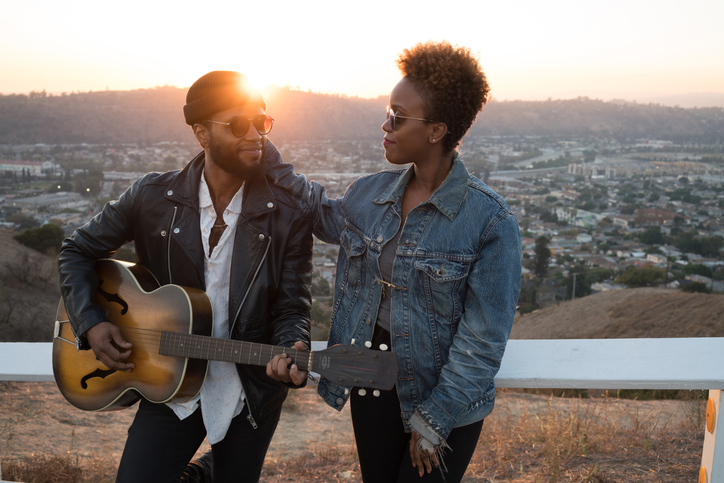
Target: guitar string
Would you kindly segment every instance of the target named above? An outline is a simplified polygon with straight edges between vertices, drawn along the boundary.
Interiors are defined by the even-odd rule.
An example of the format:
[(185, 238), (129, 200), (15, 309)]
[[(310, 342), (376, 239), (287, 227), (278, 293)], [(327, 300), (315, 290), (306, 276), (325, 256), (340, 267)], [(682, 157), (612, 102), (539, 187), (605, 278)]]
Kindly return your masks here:
[[(263, 366), (275, 356), (285, 352), (293, 357), (293, 359), (303, 370), (307, 370), (306, 366), (312, 360), (307, 358), (312, 351), (302, 351), (292, 348), (286, 348), (265, 344), (243, 341), (236, 341), (228, 339), (219, 339), (206, 336), (138, 327), (118, 326), (121, 331), (137, 349), (144, 349), (149, 352), (160, 352), (163, 332), (167, 332), (173, 340), (169, 341), (171, 346), (178, 343), (179, 339), (186, 339), (197, 337), (201, 339), (201, 347), (200, 354), (197, 347), (188, 351), (196, 355), (207, 354), (207, 357), (196, 357), (207, 360), (220, 360), (230, 362), (255, 364)], [(208, 358), (208, 353), (216, 345), (220, 342), (226, 346), (228, 342), (242, 343), (242, 355), (234, 358), (227, 351), (228, 347), (224, 347), (222, 356), (217, 359)], [(345, 360), (358, 358), (357, 351), (353, 350), (348, 353), (335, 353), (334, 355), (338, 362)], [(254, 345), (258, 346), (259, 354), (252, 363), (251, 354)], [(195, 358), (191, 355), (179, 355), (178, 357)], [(373, 370), (363, 368), (357, 367), (362, 370)], [(265, 355), (267, 348), (269, 353)]]
[[(265, 349), (269, 351), (268, 360), (270, 360), (276, 355), (286, 353), (300, 364), (306, 364), (308, 355), (310, 351), (305, 351), (292, 348), (287, 348), (266, 344), (242, 341), (233, 341), (230, 339), (219, 339), (201, 335), (167, 331), (138, 327), (122, 326), (118, 326), (122, 333), (126, 333), (130, 342), (136, 347), (146, 349), (150, 347), (155, 350), (161, 348), (162, 332), (168, 332), (171, 336), (192, 337), (197, 337), (201, 339), (202, 343), (201, 352), (208, 352), (212, 344), (231, 342), (241, 343), (243, 348), (244, 345), (251, 345), (245, 350), (252, 351), (254, 344), (258, 346), (259, 353), (258, 360), (267, 360), (264, 356)], [(224, 349), (224, 359), (231, 359), (231, 354), (226, 354), (227, 349)], [(191, 352), (197, 352), (193, 348)], [(248, 354), (242, 353), (242, 357)]]
[[(293, 355), (293, 359), (304, 363), (310, 351), (299, 350), (292, 348), (287, 348), (259, 343), (226, 339), (219, 339), (201, 335), (166, 331), (137, 327), (119, 326), (119, 329), (128, 336), (129, 341), (136, 347), (146, 349), (150, 347), (155, 350), (160, 349), (163, 332), (168, 332), (173, 337), (178, 338), (179, 336), (184, 338), (195, 337), (201, 339), (201, 352), (207, 352), (212, 344), (220, 344), (225, 345), (230, 342), (235, 343), (241, 343), (244, 352), (242, 356), (247, 355), (245, 351), (253, 351), (254, 345), (258, 346), (259, 355), (258, 359), (264, 358), (264, 352), (269, 351), (269, 360), (275, 356), (284, 353), (289, 355)], [(334, 354), (337, 359), (354, 359), (358, 357), (356, 354), (351, 353)]]
[[(202, 341), (201, 353), (208, 352), (212, 344), (231, 342), (241, 343), (243, 348), (246, 345), (251, 346), (245, 349), (250, 352), (255, 344), (259, 347), (259, 355), (257, 358), (260, 364), (262, 360), (270, 361), (276, 355), (284, 353), (290, 354), (292, 352), (293, 358), (297, 363), (306, 365), (308, 356), (310, 351), (302, 351), (291, 348), (286, 348), (258, 343), (242, 341), (233, 341), (229, 339), (217, 339), (207, 336), (144, 328), (140, 327), (119, 326), (120, 331), (128, 334), (133, 333), (133, 338), (129, 337), (136, 347), (146, 349), (150, 346), (154, 350), (160, 350), (162, 335), (163, 332), (168, 332), (171, 336), (192, 337), (199, 337)], [(351, 359), (356, 359), (358, 356), (353, 353), (341, 354), (335, 354), (336, 360)], [(229, 362), (234, 362), (242, 359), (234, 358), (224, 350), (222, 360), (229, 360)], [(242, 351), (241, 358), (248, 356), (248, 361), (251, 361), (250, 353), (246, 354)], [(270, 350), (265, 358), (264, 350)]]

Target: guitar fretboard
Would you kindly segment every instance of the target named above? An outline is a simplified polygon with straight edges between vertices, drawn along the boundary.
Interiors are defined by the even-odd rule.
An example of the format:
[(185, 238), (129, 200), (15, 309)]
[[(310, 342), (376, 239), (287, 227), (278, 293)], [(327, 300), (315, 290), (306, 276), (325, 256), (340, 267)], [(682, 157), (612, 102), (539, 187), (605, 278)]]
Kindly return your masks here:
[(251, 365), (264, 366), (277, 355), (285, 353), (290, 357), (300, 370), (305, 371), (313, 370), (313, 352), (257, 343), (216, 338), (176, 332), (162, 331), (159, 352), (162, 355), (246, 364)]

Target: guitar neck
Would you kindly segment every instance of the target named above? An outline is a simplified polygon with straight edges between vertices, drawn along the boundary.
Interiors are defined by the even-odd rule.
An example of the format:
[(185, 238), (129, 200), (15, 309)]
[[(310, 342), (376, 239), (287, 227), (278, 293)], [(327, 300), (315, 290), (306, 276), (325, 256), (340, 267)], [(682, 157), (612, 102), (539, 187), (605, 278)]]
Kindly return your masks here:
[(264, 366), (277, 355), (286, 353), (302, 371), (314, 371), (313, 364), (314, 357), (312, 352), (265, 344), (225, 339), (176, 332), (162, 331), (159, 354), (163, 355), (197, 359), (237, 363), (260, 366)]

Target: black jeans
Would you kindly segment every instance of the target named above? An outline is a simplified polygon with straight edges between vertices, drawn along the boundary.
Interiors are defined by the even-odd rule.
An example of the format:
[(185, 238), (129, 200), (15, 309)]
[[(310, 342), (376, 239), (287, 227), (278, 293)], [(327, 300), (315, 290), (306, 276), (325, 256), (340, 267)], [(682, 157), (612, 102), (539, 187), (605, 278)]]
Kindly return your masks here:
[[(207, 435), (200, 409), (181, 421), (167, 405), (150, 403), (142, 399), (139, 408), (130, 429), (119, 468), (116, 481), (122, 483), (178, 483), (182, 473)], [(224, 440), (212, 446), (214, 483), (237, 482), (258, 482), (265, 456), (281, 414), (281, 405), (275, 414), (258, 423), (258, 428), (254, 429), (247, 420), (248, 405), (241, 414), (234, 418)]]
[(401, 416), (399, 400), (396, 391), (381, 391), (380, 397), (374, 397), (371, 390), (367, 390), (367, 395), (360, 396), (357, 389), (353, 389), (350, 398), (352, 419), (362, 478), (365, 483), (390, 483), (417, 482), (424, 483), (441, 482), (452, 483), (461, 481), (474, 452), (483, 424), (483, 420), (466, 426), (453, 429), (446, 442), (450, 448), (445, 451), (443, 458), (447, 472), (443, 472), (440, 468), (433, 468), (432, 472), (420, 477), (417, 469), (412, 466), (409, 450), (410, 433), (405, 433)]

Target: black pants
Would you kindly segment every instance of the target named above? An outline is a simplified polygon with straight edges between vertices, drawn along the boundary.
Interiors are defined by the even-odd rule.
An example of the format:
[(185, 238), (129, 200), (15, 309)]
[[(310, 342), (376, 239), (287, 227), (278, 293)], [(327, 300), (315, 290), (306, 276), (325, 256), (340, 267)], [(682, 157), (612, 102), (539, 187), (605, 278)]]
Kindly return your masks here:
[(420, 478), (418, 469), (413, 467), (409, 451), (410, 434), (405, 432), (401, 416), (400, 405), (396, 391), (381, 391), (380, 397), (374, 397), (371, 390), (367, 390), (367, 395), (360, 396), (357, 389), (353, 389), (350, 398), (352, 419), (363, 481), (367, 483), (389, 483), (419, 482), (423, 483), (442, 482), (452, 483), (461, 481), (474, 452), (483, 424), (482, 420), (467, 426), (453, 429), (446, 442), (450, 448), (446, 450), (443, 457), (447, 472), (443, 472), (440, 468), (433, 468), (433, 472)]
[[(117, 482), (126, 483), (178, 483), (182, 473), (207, 435), (200, 409), (181, 421), (167, 405), (150, 403), (142, 399), (139, 408), (130, 429), (117, 475)], [(259, 427), (255, 430), (247, 420), (248, 407), (244, 408), (241, 414), (234, 418), (224, 440), (212, 446), (214, 483), (237, 482), (258, 482), (265, 456), (281, 414), (281, 405), (277, 412), (263, 421), (256, 421)]]

